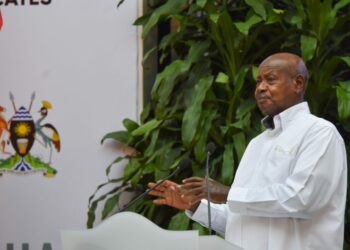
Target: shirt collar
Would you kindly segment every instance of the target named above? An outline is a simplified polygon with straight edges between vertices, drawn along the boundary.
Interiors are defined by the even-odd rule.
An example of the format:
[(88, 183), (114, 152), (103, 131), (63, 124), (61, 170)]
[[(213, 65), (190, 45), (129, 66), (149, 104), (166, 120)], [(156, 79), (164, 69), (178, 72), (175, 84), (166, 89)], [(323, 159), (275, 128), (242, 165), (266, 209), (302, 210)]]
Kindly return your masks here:
[(309, 107), (307, 103), (308, 102), (302, 102), (291, 107), (278, 114), (273, 117), (269, 116), (264, 117), (261, 121), (264, 127), (269, 130), (279, 130), (279, 129), (283, 130), (287, 127), (289, 122), (295, 119), (298, 115), (302, 114), (306, 114), (310, 113)]

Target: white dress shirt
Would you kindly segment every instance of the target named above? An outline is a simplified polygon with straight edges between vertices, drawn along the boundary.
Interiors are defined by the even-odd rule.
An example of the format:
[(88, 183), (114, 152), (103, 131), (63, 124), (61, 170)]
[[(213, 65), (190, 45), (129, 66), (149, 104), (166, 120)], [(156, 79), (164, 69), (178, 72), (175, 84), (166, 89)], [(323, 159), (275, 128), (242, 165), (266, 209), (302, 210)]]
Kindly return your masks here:
[[(310, 114), (307, 103), (303, 102), (280, 113), (273, 118), (274, 128), (266, 130), (250, 142), (243, 156), (236, 173), (235, 178), (230, 190), (226, 204), (211, 204), (212, 222), (212, 228), (225, 234), (225, 239), (247, 250), (341, 250), (343, 246), (344, 224), (344, 217), (347, 183), (347, 169), (346, 154), (343, 140), (334, 126), (329, 122)], [(192, 219), (204, 225), (208, 222), (206, 201), (204, 199), (193, 215), (187, 212)]]

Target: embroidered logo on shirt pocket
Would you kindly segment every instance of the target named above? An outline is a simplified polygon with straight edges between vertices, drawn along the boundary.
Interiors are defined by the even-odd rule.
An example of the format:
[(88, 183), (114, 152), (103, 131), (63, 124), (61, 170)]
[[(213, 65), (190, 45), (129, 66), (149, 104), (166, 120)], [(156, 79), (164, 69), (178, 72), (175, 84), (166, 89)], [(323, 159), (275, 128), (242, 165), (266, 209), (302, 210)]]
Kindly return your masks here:
[(265, 165), (264, 175), (266, 179), (270, 182), (279, 183), (284, 182), (286, 178), (290, 175), (290, 170), (292, 162), (293, 162), (295, 153), (293, 149), (285, 149), (278, 145), (272, 150), (272, 151), (269, 155), (266, 166)]
[(273, 150), (275, 154), (280, 155), (290, 156), (294, 156), (295, 154), (295, 147), (294, 147), (290, 149), (284, 149), (282, 146), (278, 145), (276, 146), (275, 146), (274, 150)]

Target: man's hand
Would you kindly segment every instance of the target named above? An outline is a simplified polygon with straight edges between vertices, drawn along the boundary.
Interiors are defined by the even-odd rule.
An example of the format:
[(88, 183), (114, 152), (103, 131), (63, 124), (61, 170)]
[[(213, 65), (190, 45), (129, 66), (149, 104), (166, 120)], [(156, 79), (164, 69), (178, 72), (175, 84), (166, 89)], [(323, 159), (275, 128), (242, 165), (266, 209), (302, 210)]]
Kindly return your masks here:
[[(188, 209), (194, 211), (198, 206), (199, 202), (196, 197), (186, 194), (186, 190), (182, 189), (182, 186), (172, 181), (167, 180), (159, 186), (154, 190), (150, 191), (148, 194), (156, 196), (161, 198), (153, 201), (155, 205), (167, 205), (179, 209), (183, 210)], [(148, 183), (148, 187), (152, 188), (157, 184), (152, 182)]]
[[(207, 199), (208, 195), (207, 194), (207, 184), (205, 178), (199, 177), (189, 177), (191, 178), (184, 179), (183, 182), (184, 184), (180, 186), (183, 190), (182, 192), (184, 196), (192, 197), (192, 202), (196, 202), (201, 200), (202, 199)], [(208, 180), (210, 191), (211, 200), (216, 203), (224, 203), (226, 202), (230, 187), (224, 185), (214, 180), (209, 178)]]

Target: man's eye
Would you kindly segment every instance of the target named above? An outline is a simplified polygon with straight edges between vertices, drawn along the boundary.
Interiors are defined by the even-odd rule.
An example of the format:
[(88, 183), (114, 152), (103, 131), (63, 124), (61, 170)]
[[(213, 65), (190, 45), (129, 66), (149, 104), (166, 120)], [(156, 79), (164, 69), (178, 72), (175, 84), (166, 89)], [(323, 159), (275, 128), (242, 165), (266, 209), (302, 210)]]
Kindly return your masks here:
[(275, 80), (275, 78), (266, 78), (266, 81), (269, 83), (273, 83)]

